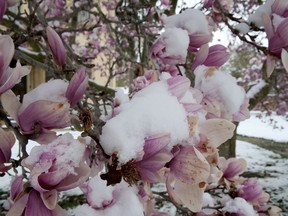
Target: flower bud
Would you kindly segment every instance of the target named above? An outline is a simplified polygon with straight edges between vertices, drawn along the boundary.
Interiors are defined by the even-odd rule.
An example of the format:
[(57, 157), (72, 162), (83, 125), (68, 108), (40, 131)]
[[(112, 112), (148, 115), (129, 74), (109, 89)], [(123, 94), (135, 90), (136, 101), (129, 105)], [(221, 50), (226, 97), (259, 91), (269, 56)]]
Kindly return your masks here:
[(49, 26), (46, 29), (47, 38), (48, 40), (48, 44), (52, 52), (54, 57), (57, 64), (62, 66), (65, 64), (67, 56), (65, 48), (63, 43), (60, 37), (56, 32), (56, 31)]

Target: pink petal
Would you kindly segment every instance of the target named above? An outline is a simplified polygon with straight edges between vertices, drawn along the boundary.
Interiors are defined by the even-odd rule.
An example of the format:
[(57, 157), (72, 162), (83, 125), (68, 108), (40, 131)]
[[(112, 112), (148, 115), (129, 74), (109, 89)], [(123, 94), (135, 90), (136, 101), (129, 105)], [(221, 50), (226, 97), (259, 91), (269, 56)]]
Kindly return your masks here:
[(268, 78), (270, 77), (274, 70), (275, 66), (275, 61), (274, 59), (271, 55), (267, 55), (266, 64), (266, 73)]
[(177, 180), (175, 183), (174, 189), (176, 194), (178, 195), (180, 199), (182, 204), (183, 204), (193, 212), (197, 212), (201, 211), (202, 207), (203, 196), (206, 186), (205, 182), (203, 182), (196, 184), (190, 184)]
[(227, 120), (221, 119), (209, 119), (198, 125), (200, 126), (199, 127), (200, 133), (206, 136), (208, 140), (208, 144), (210, 147), (214, 147), (216, 148), (229, 139), (233, 136), (235, 128), (235, 125), (231, 122)]
[[(8, 68), (11, 61), (13, 57), (14, 53), (15, 50), (14, 45), (12, 38), (8, 35), (1, 35), (0, 38), (0, 60), (1, 58), (0, 64), (0, 83), (2, 83), (2, 77), (5, 72), (6, 69)], [(0, 6), (0, 22), (1, 20), (1, 10), (4, 8)], [(0, 1), (1, 2), (3, 2), (3, 0)]]
[(25, 194), (18, 199), (12, 206), (8, 212), (6, 216), (22, 216), (27, 204), (29, 196), (29, 194), (25, 193), (27, 194)]
[(67, 56), (65, 47), (60, 37), (56, 32), (56, 31), (49, 26), (46, 28), (46, 32), (49, 46), (57, 63), (58, 64), (62, 66), (65, 64)]
[(15, 94), (10, 90), (7, 91), (1, 95), (1, 101), (2, 105), (5, 110), (12, 118), (18, 122), (18, 111), (21, 106), (21, 104)]
[(70, 81), (66, 92), (66, 97), (67, 97), (69, 102), (71, 105), (71, 107), (74, 107), (81, 98), (85, 92), (88, 85), (88, 76), (85, 71), (85, 68), (80, 68), (74, 75)]
[(42, 200), (39, 193), (34, 190), (32, 190), (29, 194), (29, 198), (27, 204), (24, 216), (40, 215), (43, 216), (53, 216), (52, 212), (48, 209), (47, 209)]
[(203, 44), (205, 45), (202, 45), (196, 55), (191, 67), (192, 67), (192, 71), (193, 70), (198, 66), (204, 63), (204, 62), (207, 58), (209, 53), (209, 45), (207, 44)]
[(55, 189), (53, 190), (41, 193), (40, 194), (42, 200), (45, 206), (50, 210), (56, 209), (55, 208), (57, 204), (58, 198), (58, 193)]
[(29, 72), (28, 68), (25, 66), (21, 66), (20, 62), (17, 62), (17, 64), (15, 68), (10, 68), (6, 69), (6, 71), (3, 75), (1, 79), (2, 85), (0, 88), (0, 94), (12, 88), (16, 84), (20, 82), (22, 77), (27, 75)]
[(11, 151), (12, 147), (14, 144), (16, 140), (14, 135), (13, 132), (9, 131), (4, 131), (0, 126), (0, 138), (1, 136), (0, 143), (0, 163), (5, 163), (9, 162), (9, 161), (11, 157)]
[(23, 180), (23, 176), (16, 176), (16, 177), (12, 182), (11, 187), (11, 191), (10, 196), (13, 201), (15, 201), (16, 198), (20, 193), (23, 189), (24, 184)]
[(41, 128), (51, 129), (56, 128), (62, 128), (67, 127), (70, 123), (69, 108), (69, 104), (66, 102), (56, 102), (45, 100), (41, 100), (34, 102), (27, 107), (24, 111), (20, 113), (19, 118), (19, 123), (21, 127), (21, 128), (25, 133), (29, 134), (34, 132), (34, 127), (36, 123), (39, 123)]
[(288, 9), (288, 1), (282, 0), (275, 0), (275, 1), (272, 5), (271, 7), (272, 11), (272, 13), (275, 13), (281, 16), (283, 16)]
[(167, 81), (168, 85), (168, 88), (172, 95), (176, 96), (179, 100), (184, 96), (186, 92), (189, 88), (191, 83), (189, 79), (186, 77), (180, 76), (176, 76), (171, 78), (170, 77)]
[(159, 134), (152, 136), (146, 137), (145, 140), (144, 149), (144, 153), (143, 160), (155, 155), (156, 154), (168, 145), (171, 139), (170, 133), (161, 133), (163, 134)]
[(0, 0), (0, 22), (1, 22), (5, 13), (7, 9), (7, 1), (5, 0)]
[(201, 182), (207, 180), (209, 176), (210, 172), (210, 166), (209, 164), (204, 157), (195, 147), (191, 146), (181, 146), (180, 148), (180, 152), (173, 158), (169, 164), (170, 170), (171, 168), (171, 173), (176, 177), (174, 178), (178, 179), (183, 182), (192, 184)]
[(90, 167), (86, 164), (82, 162), (78, 168), (77, 166), (74, 170), (76, 173), (76, 175), (70, 174), (72, 175), (67, 176), (61, 183), (57, 185), (57, 191), (63, 191), (71, 189), (76, 187), (80, 185), (86, 181), (89, 178), (91, 171)]
[(269, 15), (270, 14), (264, 13), (262, 13), (261, 17), (263, 22), (265, 31), (269, 40), (274, 36), (274, 31), (271, 19)]

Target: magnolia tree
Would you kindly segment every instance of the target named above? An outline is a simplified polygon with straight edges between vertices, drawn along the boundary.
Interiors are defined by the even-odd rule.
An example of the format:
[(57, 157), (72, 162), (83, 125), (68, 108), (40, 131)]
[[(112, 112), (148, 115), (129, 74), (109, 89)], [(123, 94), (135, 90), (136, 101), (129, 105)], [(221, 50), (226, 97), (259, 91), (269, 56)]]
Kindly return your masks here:
[[(286, 29), (288, 5), (285, 0), (268, 1), (246, 19), (235, 19), (231, 13), (233, 1), (207, 0), (198, 8), (187, 8), (174, 15), (177, 1), (154, 1), (150, 3), (145, 1), (94, 2), (86, 1), (24, 1), (0, 0), (1, 35), (0, 40), (0, 91), (1, 101), (0, 118), (6, 125), (0, 129), (0, 176), (11, 175), (10, 195), (3, 208), (7, 216), (34, 215), (170, 215), (159, 208), (166, 203), (172, 204), (179, 215), (279, 215), (280, 209), (269, 204), (269, 197), (255, 178), (246, 178), (240, 175), (247, 169), (245, 159), (220, 157), (218, 147), (233, 136), (236, 123), (249, 118), (249, 99), (257, 98), (265, 85), (258, 86), (247, 96), (243, 88), (229, 72), (219, 68), (230, 58), (224, 45), (210, 45), (213, 30), (224, 23), (242, 40), (260, 50), (265, 56), (265, 78), (268, 83), (276, 64), (287, 69), (288, 63)], [(100, 86), (88, 79), (89, 68), (96, 68), (109, 74), (108, 80), (115, 76), (124, 76), (126, 71), (137, 72), (139, 76), (133, 81), (129, 95)], [(18, 97), (11, 89), (30, 71), (30, 66), (43, 68), (53, 79)], [(82, 204), (69, 211), (64, 210), (59, 204), (60, 193), (77, 187), (81, 189), (86, 199)], [(265, 32), (269, 41), (268, 47), (258, 43), (253, 34), (258, 31)], [(76, 137), (74, 132), (55, 132), (67, 127), (80, 131), (82, 136)], [(92, 60), (100, 54), (109, 61), (94, 65)], [(78, 20), (80, 12), (89, 15), (90, 19), (83, 23)], [(16, 145), (20, 151), (17, 157), (11, 158), (12, 150)], [(26, 145), (32, 141), (36, 143), (29, 152)], [(85, 44), (78, 42), (77, 37), (84, 37)], [(161, 33), (152, 41), (160, 29)]]

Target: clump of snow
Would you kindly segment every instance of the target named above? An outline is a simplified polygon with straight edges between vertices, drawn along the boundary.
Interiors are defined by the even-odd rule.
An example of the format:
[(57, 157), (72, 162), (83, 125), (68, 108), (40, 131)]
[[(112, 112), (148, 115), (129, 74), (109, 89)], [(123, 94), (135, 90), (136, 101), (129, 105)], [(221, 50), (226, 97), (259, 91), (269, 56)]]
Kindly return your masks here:
[(264, 88), (267, 84), (264, 80), (260, 80), (259, 82), (252, 87), (251, 87), (247, 93), (247, 96), (249, 99), (254, 97), (259, 91), (260, 93), (260, 90)]
[[(133, 187), (129, 186), (127, 183), (122, 181), (122, 182), (114, 186), (110, 186), (113, 190), (112, 196), (114, 200), (109, 204), (107, 206), (103, 206), (103, 208), (93, 208), (87, 204), (79, 206), (74, 210), (74, 214), (77, 216), (89, 215), (106, 216), (124, 215), (143, 216), (144, 212), (143, 206), (139, 199), (137, 195), (137, 190)], [(107, 192), (111, 195), (111, 189), (107, 189), (110, 188), (106, 186), (101, 183), (96, 185), (93, 189), (95, 189), (95, 196), (100, 197), (98, 201), (100, 202), (102, 197), (106, 197), (105, 193)], [(93, 177), (99, 179), (96, 181), (101, 181), (106, 182), (97, 177)], [(102, 200), (102, 202), (104, 201), (106, 200)]]
[(255, 12), (253, 14), (249, 15), (248, 20), (249, 22), (254, 24), (258, 27), (264, 26), (263, 25), (262, 14), (266, 13), (266, 14), (270, 15), (272, 12), (272, 11), (271, 7), (274, 2), (274, 0), (267, 0), (264, 5), (259, 6)]
[(185, 110), (182, 105), (178, 102), (177, 98), (170, 94), (166, 80), (158, 82), (152, 84), (135, 94), (131, 101), (125, 104), (124, 109), (121, 110), (122, 105), (120, 108), (120, 113), (116, 116), (108, 121), (103, 128), (101, 139), (101, 143), (106, 153), (109, 154), (118, 153), (119, 162), (124, 163), (134, 158), (134, 160), (143, 149), (144, 142), (144, 138), (150, 135), (165, 133), (171, 133), (171, 141), (170, 146), (180, 142), (189, 136), (188, 128), (188, 123)]
[(226, 211), (230, 213), (237, 213), (237, 215), (257, 216), (258, 215), (254, 210), (252, 205), (247, 202), (246, 201), (245, 199), (238, 197), (234, 198), (236, 199), (225, 200), (223, 204), (224, 204), (224, 206), (223, 210)]
[(195, 9), (188, 9), (183, 12), (179, 14), (167, 17), (164, 21), (164, 24), (166, 28), (176, 27), (185, 29), (187, 30), (189, 34), (198, 33), (203, 33), (208, 34), (210, 33), (209, 26), (208, 22), (204, 13), (199, 10)]
[(185, 30), (178, 28), (172, 27), (174, 28), (166, 28), (164, 33), (162, 33), (160, 38), (163, 38), (165, 42), (166, 46), (166, 55), (169, 56), (180, 56), (184, 59), (186, 59), (187, 55), (187, 51), (189, 44), (189, 39), (188, 32)]
[(247, 34), (249, 32), (250, 28), (248, 24), (244, 23), (238, 23), (234, 28), (240, 32), (242, 34)]

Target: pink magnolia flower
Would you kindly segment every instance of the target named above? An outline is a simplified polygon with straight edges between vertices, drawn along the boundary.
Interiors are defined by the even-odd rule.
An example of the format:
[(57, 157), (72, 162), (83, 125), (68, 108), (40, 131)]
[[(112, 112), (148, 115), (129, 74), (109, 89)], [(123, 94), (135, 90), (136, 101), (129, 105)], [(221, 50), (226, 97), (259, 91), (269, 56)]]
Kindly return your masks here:
[(177, 64), (181, 64), (185, 63), (187, 55), (187, 51), (189, 43), (189, 39), (187, 31), (180, 28), (177, 28), (173, 27), (175, 28), (167, 28), (156, 41), (151, 48), (151, 56), (160, 60), (161, 63), (172, 65)]
[[(174, 158), (169, 162), (170, 173), (167, 176), (166, 183), (167, 191), (170, 197), (175, 201), (180, 204), (184, 205), (194, 212), (198, 212), (202, 209), (202, 204), (204, 191), (206, 187), (206, 183), (210, 173), (210, 166), (204, 157), (195, 147), (186, 145), (187, 146), (180, 146), (176, 150)], [(174, 178), (174, 187), (173, 189), (169, 178)]]
[[(18, 61), (15, 68), (10, 68), (9, 65), (12, 59), (14, 54), (14, 50), (15, 50), (13, 41), (10, 36), (6, 35), (1, 35), (0, 38), (0, 95), (10, 89), (16, 84), (20, 82), (22, 77), (28, 74), (29, 72), (27, 67), (23, 66), (22, 66)], [(0, 9), (1, 11), (1, 7), (0, 5)]]
[(140, 175), (141, 179), (142, 180), (151, 183), (159, 182), (160, 178), (159, 172), (161, 168), (162, 168), (171, 160), (173, 156), (168, 145), (170, 142), (170, 134), (166, 133), (168, 134), (159, 134), (154, 136), (150, 136), (145, 139), (144, 150), (144, 154), (141, 160), (136, 161), (136, 167)]
[(206, 118), (223, 118), (229, 120), (238, 121), (247, 119), (249, 116), (248, 104), (248, 100), (245, 92), (242, 87), (237, 85), (236, 79), (229, 74), (223, 71), (217, 69), (213, 67), (212, 68), (208, 68), (204, 66), (199, 66), (194, 70), (195, 78), (195, 88), (200, 90), (204, 96), (201, 104), (205, 107), (204, 108), (208, 113)]
[(218, 67), (222, 66), (229, 58), (229, 55), (227, 51), (227, 48), (222, 45), (214, 45), (210, 47), (208, 47), (208, 44), (206, 44), (202, 46), (201, 47), (197, 53), (195, 59), (192, 64), (192, 68), (193, 70), (198, 66), (202, 64), (209, 67), (213, 66)]
[(4, 131), (0, 126), (0, 138), (1, 136), (0, 145), (0, 174), (1, 174), (7, 171), (11, 168), (12, 168), (12, 165), (4, 165), (4, 163), (8, 163), (10, 161), (11, 155), (11, 150), (16, 140), (14, 134), (10, 131)]
[(56, 32), (56, 31), (49, 26), (46, 29), (47, 38), (48, 40), (48, 44), (52, 52), (56, 62), (58, 65), (62, 66), (65, 64), (67, 56), (65, 47), (60, 37)]
[[(81, 188), (85, 195), (88, 203), (77, 207), (74, 211), (75, 216), (90, 215), (108, 216), (121, 215), (127, 215), (144, 216), (143, 206), (139, 199), (137, 194), (138, 190), (134, 187), (129, 185), (124, 181), (114, 186), (106, 186), (106, 181), (103, 181), (99, 176), (95, 176), (88, 182), (82, 185)], [(129, 209), (125, 204), (129, 203)]]
[(30, 170), (29, 179), (32, 187), (36, 190), (40, 192), (63, 191), (76, 187), (83, 183), (88, 178), (90, 173), (90, 169), (88, 165), (84, 163), (84, 158), (85, 146), (77, 140), (73, 139), (73, 135), (66, 133), (56, 139), (52, 142), (46, 145), (37, 146), (33, 147), (29, 156), (22, 161), (22, 165)]
[(75, 73), (70, 81), (65, 95), (69, 102), (72, 108), (73, 108), (82, 97), (85, 92), (88, 85), (88, 76), (85, 71), (85, 68), (82, 67)]
[(240, 187), (237, 192), (239, 197), (241, 197), (247, 201), (250, 202), (256, 201), (261, 195), (264, 192), (261, 185), (260, 184), (256, 179), (251, 178), (246, 180), (240, 185)]
[(225, 179), (232, 180), (236, 178), (246, 170), (247, 164), (246, 160), (245, 160), (241, 158), (230, 158), (227, 160), (223, 157), (222, 156), (219, 160), (219, 164), (218, 165), (223, 172), (223, 176)]

